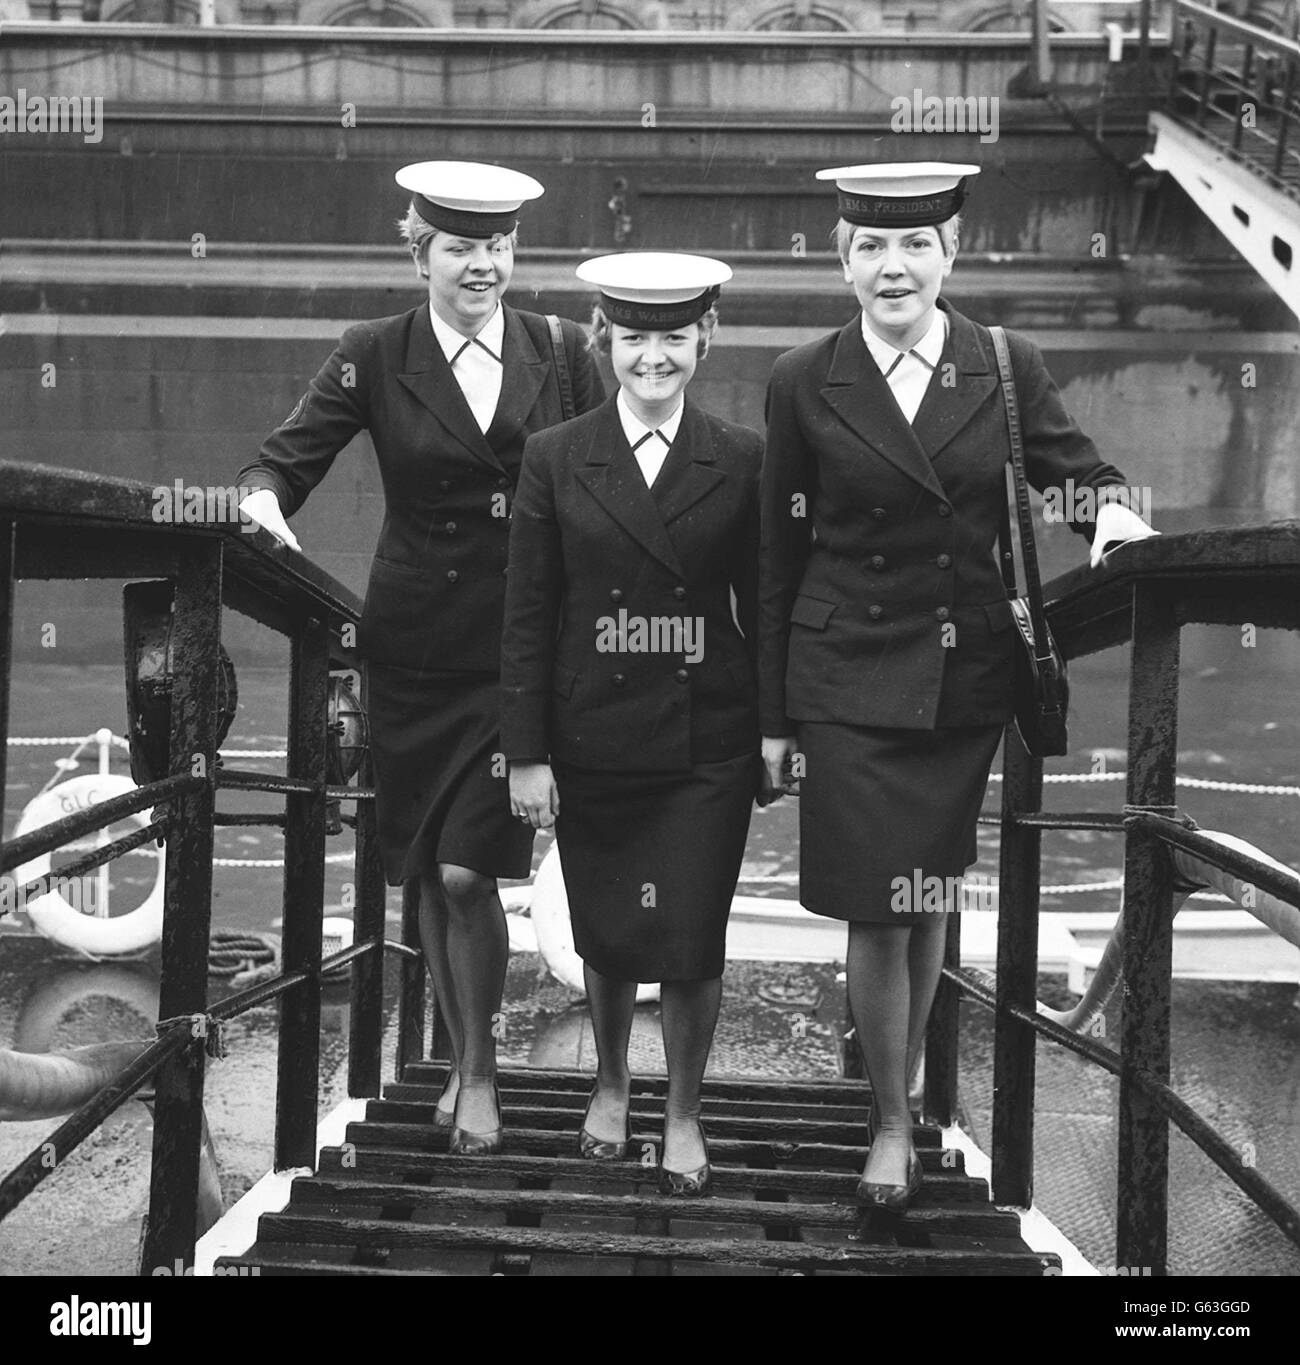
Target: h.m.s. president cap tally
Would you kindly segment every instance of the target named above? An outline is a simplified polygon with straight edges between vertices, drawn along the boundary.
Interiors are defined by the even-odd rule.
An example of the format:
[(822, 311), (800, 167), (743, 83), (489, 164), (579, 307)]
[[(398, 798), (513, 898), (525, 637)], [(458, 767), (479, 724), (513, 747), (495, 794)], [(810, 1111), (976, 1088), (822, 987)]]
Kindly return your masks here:
[(722, 284), (732, 277), (732, 269), (717, 259), (686, 253), (648, 252), (628, 252), (597, 257), (583, 262), (575, 269), (579, 278), (598, 287), (602, 309), (609, 320), (617, 325), (659, 331), (685, 326), (697, 321), (716, 301)]
[(410, 192), (418, 215), (435, 228), (467, 238), (488, 238), (498, 234), (509, 234), (517, 227), (519, 211), (524, 202), (541, 197), (544, 187), (530, 176), (507, 168), (482, 163), (455, 161), (427, 161), (404, 166), (394, 174), (397, 184)]
[(838, 191), (839, 216), (847, 222), (858, 226), (907, 228), (940, 225), (958, 213), (966, 197), (966, 180), (981, 170), (976, 165), (936, 162), (868, 164), (824, 169), (816, 173), (817, 180), (834, 180)]

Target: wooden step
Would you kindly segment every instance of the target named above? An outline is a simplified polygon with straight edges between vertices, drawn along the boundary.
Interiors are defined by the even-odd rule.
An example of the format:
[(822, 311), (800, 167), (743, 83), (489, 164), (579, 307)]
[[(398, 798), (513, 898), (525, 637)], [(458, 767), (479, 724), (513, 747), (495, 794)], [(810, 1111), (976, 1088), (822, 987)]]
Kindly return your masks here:
[[(368, 1179), (343, 1179), (315, 1176), (295, 1179), (289, 1206), (307, 1215), (347, 1211), (362, 1206), (382, 1209), (384, 1218), (405, 1218), (421, 1211), (502, 1215), (511, 1218), (572, 1217), (653, 1218), (687, 1222), (754, 1224), (770, 1228), (780, 1226), (852, 1229), (859, 1223), (859, 1212), (851, 1201), (851, 1190), (844, 1202), (797, 1202), (769, 1197), (764, 1200), (727, 1197), (723, 1186), (711, 1197), (695, 1200), (669, 1199), (654, 1192), (630, 1194), (592, 1193), (561, 1189), (478, 1189), (465, 1187), (423, 1186)], [(1019, 1237), (1019, 1215), (984, 1204), (940, 1204), (938, 1191), (931, 1191), (935, 1204), (919, 1203), (905, 1216), (908, 1227), (918, 1233), (994, 1238)]]
[[(469, 1187), (479, 1181), (566, 1181), (627, 1186), (654, 1185), (656, 1168), (635, 1162), (592, 1162), (573, 1156), (545, 1158), (505, 1153), (490, 1157), (471, 1157), (359, 1144), (321, 1150), (319, 1172), (330, 1177), (376, 1179), (387, 1177), (414, 1183)], [(857, 1179), (857, 1172), (792, 1169), (764, 1169), (716, 1166), (713, 1175), (714, 1189), (774, 1196), (785, 1194), (802, 1198), (850, 1199)], [(932, 1198), (952, 1202), (988, 1202), (987, 1183), (967, 1175), (955, 1166), (927, 1172), (917, 1203), (923, 1204)]]
[(795, 1270), (807, 1273), (825, 1269), (896, 1275), (1044, 1275), (1059, 1267), (1058, 1259), (1030, 1251), (948, 1247), (937, 1249), (836, 1241), (826, 1244), (766, 1240), (761, 1237), (720, 1239), (604, 1232), (560, 1231), (514, 1226), (485, 1227), (428, 1225), (355, 1218), (314, 1218), (288, 1212), (262, 1216), (257, 1243), (353, 1248), (387, 1254), (402, 1250), (473, 1252), (507, 1250), (516, 1255), (545, 1255), (592, 1260), (700, 1262), (745, 1268)]

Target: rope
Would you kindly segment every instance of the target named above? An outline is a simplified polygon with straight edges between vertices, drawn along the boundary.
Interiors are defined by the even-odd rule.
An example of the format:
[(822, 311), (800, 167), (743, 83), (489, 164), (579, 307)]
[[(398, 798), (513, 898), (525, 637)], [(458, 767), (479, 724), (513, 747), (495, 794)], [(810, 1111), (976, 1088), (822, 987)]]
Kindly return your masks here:
[(227, 1054), (224, 1038), (224, 1025), (222, 1021), (204, 1013), (176, 1016), (157, 1022), (156, 1032), (161, 1036), (172, 1028), (184, 1025), (188, 1026), (194, 1039), (204, 1039), (204, 1049), (207, 1056), (215, 1060), (224, 1060)]
[(271, 936), (250, 932), (218, 930), (211, 934), (208, 955), (208, 971), (210, 976), (227, 977), (265, 965), (275, 963), (278, 956), (278, 941)]
[[(1195, 789), (1256, 794), (1300, 796), (1300, 786), (1246, 783), (1178, 776), (1176, 780), (1177, 785)], [(1124, 781), (1127, 776), (1126, 770), (1113, 772), (1090, 774), (1044, 774), (1043, 783), (1086, 783)], [(1004, 780), (1002, 773), (991, 773), (989, 778), (991, 782)]]

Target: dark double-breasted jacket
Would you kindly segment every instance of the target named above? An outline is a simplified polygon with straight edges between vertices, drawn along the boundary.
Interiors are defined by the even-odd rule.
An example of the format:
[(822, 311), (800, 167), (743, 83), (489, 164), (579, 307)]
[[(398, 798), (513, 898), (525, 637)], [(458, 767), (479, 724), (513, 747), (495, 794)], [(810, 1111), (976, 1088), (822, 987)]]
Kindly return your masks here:
[[(950, 321), (943, 353), (913, 423), (908, 424), (863, 340), (860, 315), (840, 331), (781, 355), (774, 368), (767, 396), (768, 432), (762, 491), (763, 537), (760, 597), (760, 689), (764, 735), (791, 735), (796, 721), (826, 721), (873, 727), (928, 729), (1002, 723), (1010, 716), (1013, 623), (994, 549), (1005, 499), (1009, 438), (995, 355), (988, 331), (940, 302)], [(1028, 479), (1035, 488), (1086, 489), (1124, 483), (1068, 415), (1038, 350), (1027, 338), (1007, 333), (1020, 408)], [(1090, 536), (1092, 519), (1080, 517), (1072, 528)]]
[(528, 438), (512, 527), (502, 664), (504, 753), (514, 761), (554, 759), (598, 771), (688, 771), (695, 764), (757, 751), (756, 637), (758, 494), (762, 441), (756, 432), (706, 414), (687, 400), (675, 441), (652, 488), (646, 485), (611, 399), (595, 412)]
[[(504, 374), (497, 410), (486, 434), (480, 430), (432, 329), (427, 303), (407, 313), (350, 326), (289, 418), (266, 439), (256, 460), (239, 473), (241, 487), (273, 489), (286, 516), (297, 510), (356, 432), (368, 429), (375, 448), (385, 496), (385, 515), (371, 570), (356, 644), (372, 662), (419, 671), (495, 674), (498, 668), (510, 518), (524, 442), (531, 434), (561, 421), (563, 414), (546, 318), (506, 306), (502, 359)], [(577, 410), (584, 413), (601, 402), (604, 388), (578, 325), (566, 320), (562, 326)]]

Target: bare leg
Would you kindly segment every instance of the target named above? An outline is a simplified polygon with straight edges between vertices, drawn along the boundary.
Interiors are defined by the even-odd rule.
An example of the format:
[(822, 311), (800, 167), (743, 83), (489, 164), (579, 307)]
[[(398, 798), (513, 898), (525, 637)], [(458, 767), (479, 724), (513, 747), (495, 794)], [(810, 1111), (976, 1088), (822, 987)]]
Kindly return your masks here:
[(877, 1136), (870, 1149), (863, 1178), (874, 1183), (901, 1185), (906, 1183), (913, 1131), (907, 1093), (907, 1056), (911, 993), (909, 972), (910, 942), (914, 930), (908, 925), (850, 922), (846, 970), (849, 1003), (878, 1115)]
[(722, 984), (720, 977), (696, 981), (662, 983), (662, 1024), (669, 1079), (662, 1164), (668, 1170), (680, 1173), (694, 1172), (705, 1163), (706, 1154), (697, 1124), (702, 1107), (700, 1094), (720, 1007)]
[(603, 976), (584, 962), (584, 976), (597, 1053), (596, 1093), (589, 1110), (585, 1126), (591, 1136), (602, 1142), (621, 1143), (625, 1137), (631, 1079), (627, 1058), (628, 1046), (634, 1014), (637, 984)]
[(459, 1074), (463, 1049), (463, 1032), (447, 956), (447, 911), (442, 901), (440, 883), (436, 876), (422, 876), (419, 880), (419, 926), (426, 964), (434, 989), (436, 1005), (444, 1022), (450, 1042), (452, 1073), (440, 1099), (439, 1108), (447, 1113), (453, 1113), (459, 1085)]
[(470, 1133), (488, 1133), (501, 1125), (493, 1087), (496, 1071), (496, 1028), (499, 1020), (508, 956), (508, 933), (495, 879), (453, 864), (439, 864), (438, 872), (441, 901), (446, 911), (446, 964), (453, 988), (461, 1035), (460, 1082), (456, 1111), (457, 1126)]

